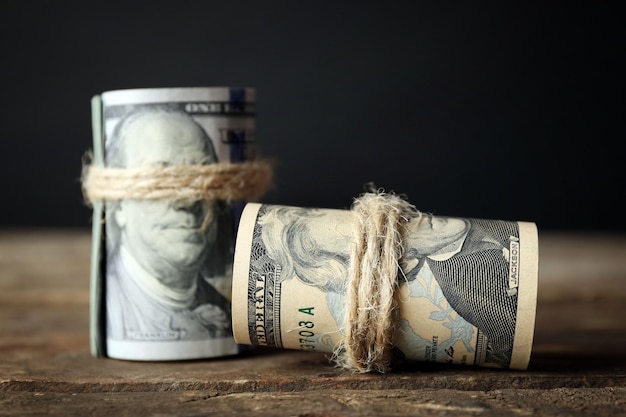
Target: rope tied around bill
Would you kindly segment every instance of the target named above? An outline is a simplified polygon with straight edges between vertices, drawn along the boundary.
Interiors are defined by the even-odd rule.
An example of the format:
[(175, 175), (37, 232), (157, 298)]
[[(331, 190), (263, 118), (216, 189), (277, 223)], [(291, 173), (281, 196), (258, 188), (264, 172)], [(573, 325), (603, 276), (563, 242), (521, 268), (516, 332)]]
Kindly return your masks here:
[[(202, 165), (145, 166), (130, 168), (102, 167), (88, 163), (84, 163), (81, 179), (84, 199), (89, 206), (96, 201), (113, 201), (129, 199), (144, 200), (169, 200), (183, 204), (190, 204), (200, 200), (208, 202), (218, 200), (229, 202), (240, 200), (257, 198), (264, 194), (273, 181), (273, 167), (269, 160), (260, 160), (238, 163), (218, 163)], [(213, 210), (208, 210), (200, 229), (204, 230), (213, 219)]]
[(399, 196), (379, 191), (366, 193), (355, 199), (351, 209), (355, 216), (355, 238), (351, 252), (346, 298), (345, 329), (344, 339), (339, 344), (333, 356), (337, 365), (356, 372), (388, 372), (393, 366), (393, 338), (395, 318), (398, 306), (393, 296), (398, 285), (398, 273), (402, 274), (400, 264), (403, 253), (403, 240), (406, 233), (406, 225), (412, 219), (421, 217), (421, 213), (412, 205)]

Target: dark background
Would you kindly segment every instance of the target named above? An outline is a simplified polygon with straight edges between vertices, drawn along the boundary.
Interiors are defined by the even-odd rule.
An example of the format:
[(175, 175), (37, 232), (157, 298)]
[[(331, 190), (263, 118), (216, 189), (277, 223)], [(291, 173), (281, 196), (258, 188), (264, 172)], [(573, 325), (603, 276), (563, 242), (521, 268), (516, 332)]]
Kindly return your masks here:
[(103, 91), (122, 88), (200, 86), (245, 86), (257, 88), (257, 135), (264, 155), (277, 159), (276, 184), (263, 201), (301, 206), (347, 208), (368, 181), (406, 196), (419, 209), (441, 215), (535, 221), (542, 230), (626, 231), (623, 208), (624, 75), (624, 8), (616, 1), (544, 3), (510, 2), (439, 2), (187, 1), (113, 2), (3, 1), (1, 14), (2, 82), (0, 191), (0, 227), (90, 227), (91, 211), (83, 202), (80, 188), (81, 156), (91, 148), (90, 97)]

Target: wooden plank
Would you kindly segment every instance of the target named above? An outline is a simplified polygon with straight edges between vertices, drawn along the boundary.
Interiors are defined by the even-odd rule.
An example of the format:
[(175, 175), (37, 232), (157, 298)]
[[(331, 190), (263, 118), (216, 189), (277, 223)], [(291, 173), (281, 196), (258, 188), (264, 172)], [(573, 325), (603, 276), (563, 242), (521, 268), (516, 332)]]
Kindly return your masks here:
[(520, 389), (507, 389), (491, 391), (462, 391), (453, 389), (393, 390), (372, 391), (368, 390), (325, 390), (261, 393), (252, 392), (226, 393), (219, 391), (190, 391), (98, 394), (90, 393), (22, 392), (0, 393), (0, 408), (6, 416), (43, 415), (72, 417), (97, 416), (114, 416), (118, 417), (155, 416), (163, 417), (174, 416), (251, 416), (266, 417), (287, 416), (316, 417), (445, 416), (475, 416), (496, 417), (519, 416), (587, 416), (591, 417), (608, 416), (623, 416), (626, 405), (626, 388), (573, 389), (563, 388), (554, 390)]
[(90, 240), (88, 231), (2, 231), (0, 239), (0, 415), (233, 415), (245, 412), (257, 415), (348, 416), (429, 414), (446, 415), (622, 415), (626, 399), (626, 322), (624, 315), (626, 289), (626, 237), (571, 234), (540, 235), (540, 283), (535, 342), (529, 371), (515, 371), (408, 364), (386, 375), (357, 375), (332, 366), (325, 355), (294, 351), (273, 351), (258, 349), (245, 355), (207, 360), (172, 362), (136, 362), (94, 358), (89, 355), (88, 324), (88, 284)]

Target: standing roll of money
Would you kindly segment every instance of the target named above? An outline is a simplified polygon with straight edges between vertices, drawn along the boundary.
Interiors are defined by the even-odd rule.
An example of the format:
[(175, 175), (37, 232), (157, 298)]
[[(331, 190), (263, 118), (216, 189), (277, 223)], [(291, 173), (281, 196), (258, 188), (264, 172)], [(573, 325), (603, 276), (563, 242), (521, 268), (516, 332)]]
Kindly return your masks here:
[[(538, 235), (535, 223), (441, 217), (421, 213), (402, 226), (402, 245), (396, 265), (399, 269), (393, 297), (396, 307), (392, 310), (393, 328), (391, 351), (395, 361), (401, 360), (474, 365), (525, 370), (530, 359), (535, 319), (538, 265)], [(337, 349), (345, 345), (346, 329), (354, 324), (346, 312), (350, 303), (347, 289), (355, 239), (360, 232), (354, 211), (267, 205), (249, 203), (244, 209), (237, 237), (233, 281), (233, 328), (237, 343), (311, 351), (337, 353)], [(373, 302), (361, 308), (374, 320), (380, 320), (374, 313), (378, 306)], [(371, 294), (376, 295), (378, 288), (373, 288)], [(376, 269), (369, 265), (364, 271)]]
[[(91, 343), (93, 356), (132, 360), (176, 360), (212, 357), (236, 354), (239, 348), (232, 337), (230, 300), (231, 296), (234, 235), (244, 201), (225, 202), (193, 196), (215, 186), (215, 178), (211, 177), (201, 186), (195, 187), (206, 167), (226, 163), (240, 163), (254, 158), (255, 90), (248, 88), (219, 88), (200, 87), (111, 90), (92, 99), (94, 152), (92, 165), (103, 168), (101, 180), (114, 185), (122, 198), (109, 191), (109, 196), (94, 202), (91, 302)], [(151, 179), (152, 173), (160, 175), (159, 180)]]

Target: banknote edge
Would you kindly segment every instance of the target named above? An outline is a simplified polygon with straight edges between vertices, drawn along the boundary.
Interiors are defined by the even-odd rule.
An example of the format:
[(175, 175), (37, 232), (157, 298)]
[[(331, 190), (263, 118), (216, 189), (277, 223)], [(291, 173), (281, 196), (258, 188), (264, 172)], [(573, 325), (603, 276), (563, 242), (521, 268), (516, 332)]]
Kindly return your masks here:
[(259, 211), (262, 205), (259, 203), (247, 203), (242, 212), (236, 239), (235, 246), (233, 269), (232, 296), (232, 307), (231, 311), (233, 335), (235, 343), (249, 345), (251, 344), (250, 336), (248, 330), (248, 285), (250, 262), (250, 249), (252, 246), (253, 233)]
[(107, 349), (108, 357), (116, 359), (143, 361), (156, 361), (189, 360), (235, 355), (239, 352), (235, 341), (230, 337), (212, 339), (181, 341), (160, 341), (162, 342), (148, 341), (107, 340)]
[[(104, 213), (102, 201), (95, 201), (93, 205), (92, 230), (92, 241), (90, 271), (90, 350), (93, 357), (107, 357), (106, 346), (104, 303), (104, 275), (103, 264), (104, 236), (103, 231)], [(104, 167), (104, 144), (102, 138), (102, 99), (100, 95), (96, 95), (91, 98), (92, 118), (93, 152), (93, 163), (100, 167)]]
[(255, 102), (256, 90), (250, 87), (237, 87), (217, 86), (210, 87), (146, 88), (123, 89), (106, 91), (101, 94), (103, 101), (109, 106), (113, 106), (123, 104), (139, 104), (160, 102), (185, 101), (196, 101), (201, 97), (203, 101), (231, 101), (229, 95), (231, 90), (236, 89), (245, 90), (247, 102)]
[(531, 355), (534, 335), (536, 313), (538, 282), (538, 231), (535, 223), (527, 222), (518, 222), (520, 238), (520, 279), (518, 291), (518, 307), (517, 311), (514, 343), (510, 365), (510, 369), (527, 370)]

